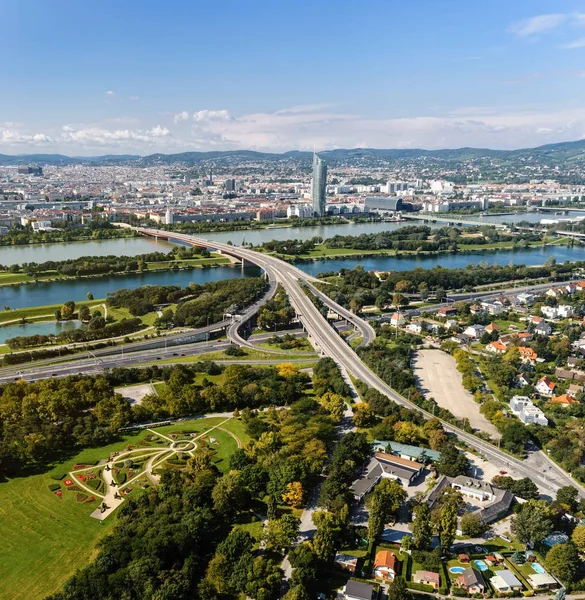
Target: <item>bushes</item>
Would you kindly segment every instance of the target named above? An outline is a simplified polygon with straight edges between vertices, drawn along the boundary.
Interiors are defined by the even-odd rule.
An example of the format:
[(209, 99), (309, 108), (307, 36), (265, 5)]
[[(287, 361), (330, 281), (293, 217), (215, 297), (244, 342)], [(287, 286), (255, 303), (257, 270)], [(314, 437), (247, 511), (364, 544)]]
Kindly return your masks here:
[(424, 584), (417, 583), (409, 581), (406, 581), (406, 585), (409, 589), (430, 593), (436, 593), (437, 590), (432, 586)]
[(50, 484), (48, 487), (51, 492), (53, 492), (57, 491), (61, 489), (61, 486), (58, 484)]
[(51, 474), (51, 479), (58, 481), (60, 481), (67, 477), (67, 473), (58, 473), (56, 474)]

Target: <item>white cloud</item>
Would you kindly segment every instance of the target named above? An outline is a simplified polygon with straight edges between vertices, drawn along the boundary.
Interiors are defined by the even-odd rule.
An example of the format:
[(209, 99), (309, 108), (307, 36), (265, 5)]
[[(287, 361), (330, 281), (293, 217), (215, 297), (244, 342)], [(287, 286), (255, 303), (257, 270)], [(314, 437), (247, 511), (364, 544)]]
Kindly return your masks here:
[(230, 119), (230, 113), (226, 110), (202, 110), (194, 113), (193, 115), (193, 119), (198, 122), (217, 121), (225, 121)]
[(106, 89), (105, 94), (111, 96), (115, 95), (115, 92), (112, 90), (107, 90)]
[(183, 111), (174, 115), (174, 122), (177, 123), (179, 122), (188, 120), (190, 117), (190, 115), (188, 111)]
[(585, 47), (585, 37), (582, 37), (566, 44), (561, 45), (560, 47), (564, 49), (572, 49), (581, 48)]
[(175, 120), (173, 114), (158, 117), (147, 125), (133, 119), (111, 119), (99, 123), (71, 124), (40, 131), (21, 125), (15, 127), (0, 124), (0, 153), (32, 152), (41, 145), (44, 151), (80, 155), (98, 154), (107, 152), (147, 154), (155, 152), (176, 152), (188, 150), (206, 150), (251, 149), (281, 152), (296, 149), (310, 150), (315, 146), (322, 149), (365, 147), (390, 148), (450, 148), (467, 146), (501, 148), (527, 147), (545, 143), (585, 138), (585, 110), (580, 107), (564, 110), (542, 109), (537, 106), (464, 106), (439, 113), (401, 118), (379, 118), (358, 114), (351, 114), (316, 106), (285, 108), (271, 112), (258, 112), (239, 115), (223, 110), (212, 109), (187, 112), (188, 119)]
[(137, 101), (141, 98), (139, 96), (135, 95), (131, 96), (129, 96), (128, 99), (132, 101)]
[(513, 24), (509, 30), (513, 33), (521, 37), (532, 36), (536, 34), (545, 33), (549, 32), (557, 28), (568, 20), (570, 16), (566, 14), (544, 14), (525, 19)]

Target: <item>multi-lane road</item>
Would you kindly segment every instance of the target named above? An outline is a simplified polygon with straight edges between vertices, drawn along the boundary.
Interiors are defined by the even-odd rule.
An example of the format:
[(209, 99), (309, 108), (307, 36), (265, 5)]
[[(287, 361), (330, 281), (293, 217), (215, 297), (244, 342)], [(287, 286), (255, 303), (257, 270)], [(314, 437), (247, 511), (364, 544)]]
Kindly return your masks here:
[[(355, 377), (381, 392), (399, 404), (420, 412), (428, 419), (434, 416), (421, 409), (403, 397), (377, 376), (341, 338), (323, 317), (300, 284), (314, 283), (315, 279), (294, 266), (274, 257), (248, 249), (206, 240), (200, 237), (170, 233), (158, 230), (138, 229), (145, 235), (177, 239), (192, 245), (212, 248), (250, 262), (262, 268), (270, 279), (283, 287), (305, 328), (312, 343), (318, 352), (333, 359)], [(540, 486), (554, 494), (560, 485), (571, 484), (578, 488), (581, 494), (585, 496), (585, 489), (554, 463), (546, 462), (546, 476), (535, 464), (544, 465), (547, 457), (539, 456), (528, 461), (521, 461), (488, 443), (446, 422), (442, 422), (445, 430), (455, 435), (469, 446), (480, 452), (489, 459), (495, 459), (501, 464), (511, 464), (517, 472), (537, 481)], [(328, 299), (327, 305), (333, 310), (346, 318), (369, 339), (371, 327), (360, 318)]]

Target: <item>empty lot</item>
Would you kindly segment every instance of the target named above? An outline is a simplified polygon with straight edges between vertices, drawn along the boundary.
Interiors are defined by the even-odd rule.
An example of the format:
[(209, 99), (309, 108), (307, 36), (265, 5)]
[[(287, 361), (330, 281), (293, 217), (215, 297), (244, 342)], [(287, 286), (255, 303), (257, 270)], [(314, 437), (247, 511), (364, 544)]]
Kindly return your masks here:
[(412, 364), (419, 387), (427, 398), (432, 397), (440, 407), (447, 409), (458, 418), (468, 418), (472, 428), (481, 430), (489, 434), (493, 437), (500, 437), (496, 427), (481, 414), (479, 409), (480, 405), (474, 401), (472, 394), (463, 388), (461, 374), (457, 371), (455, 359), (445, 352), (438, 350), (422, 350), (415, 354)]

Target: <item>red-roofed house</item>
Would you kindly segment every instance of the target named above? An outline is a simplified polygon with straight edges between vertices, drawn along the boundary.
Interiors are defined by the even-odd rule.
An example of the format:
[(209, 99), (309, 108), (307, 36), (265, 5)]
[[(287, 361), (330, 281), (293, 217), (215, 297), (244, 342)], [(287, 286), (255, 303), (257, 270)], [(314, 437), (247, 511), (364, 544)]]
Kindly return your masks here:
[(495, 341), (486, 345), (486, 351), (491, 353), (498, 354), (503, 354), (506, 352), (507, 348), (504, 344), (499, 341)]
[(559, 404), (559, 405), (568, 406), (572, 404), (579, 403), (574, 397), (567, 393), (554, 397), (549, 400), (550, 403)]
[(380, 579), (393, 581), (398, 571), (398, 562), (394, 553), (386, 550), (377, 552), (374, 563), (374, 574), (375, 578)]
[(528, 347), (519, 347), (518, 349), (522, 362), (526, 364), (528, 363), (534, 365), (538, 357), (536, 353), (532, 348)]
[(537, 383), (535, 387), (537, 391), (540, 395), (548, 397), (552, 397), (556, 384), (550, 380), (547, 376), (543, 376)]

